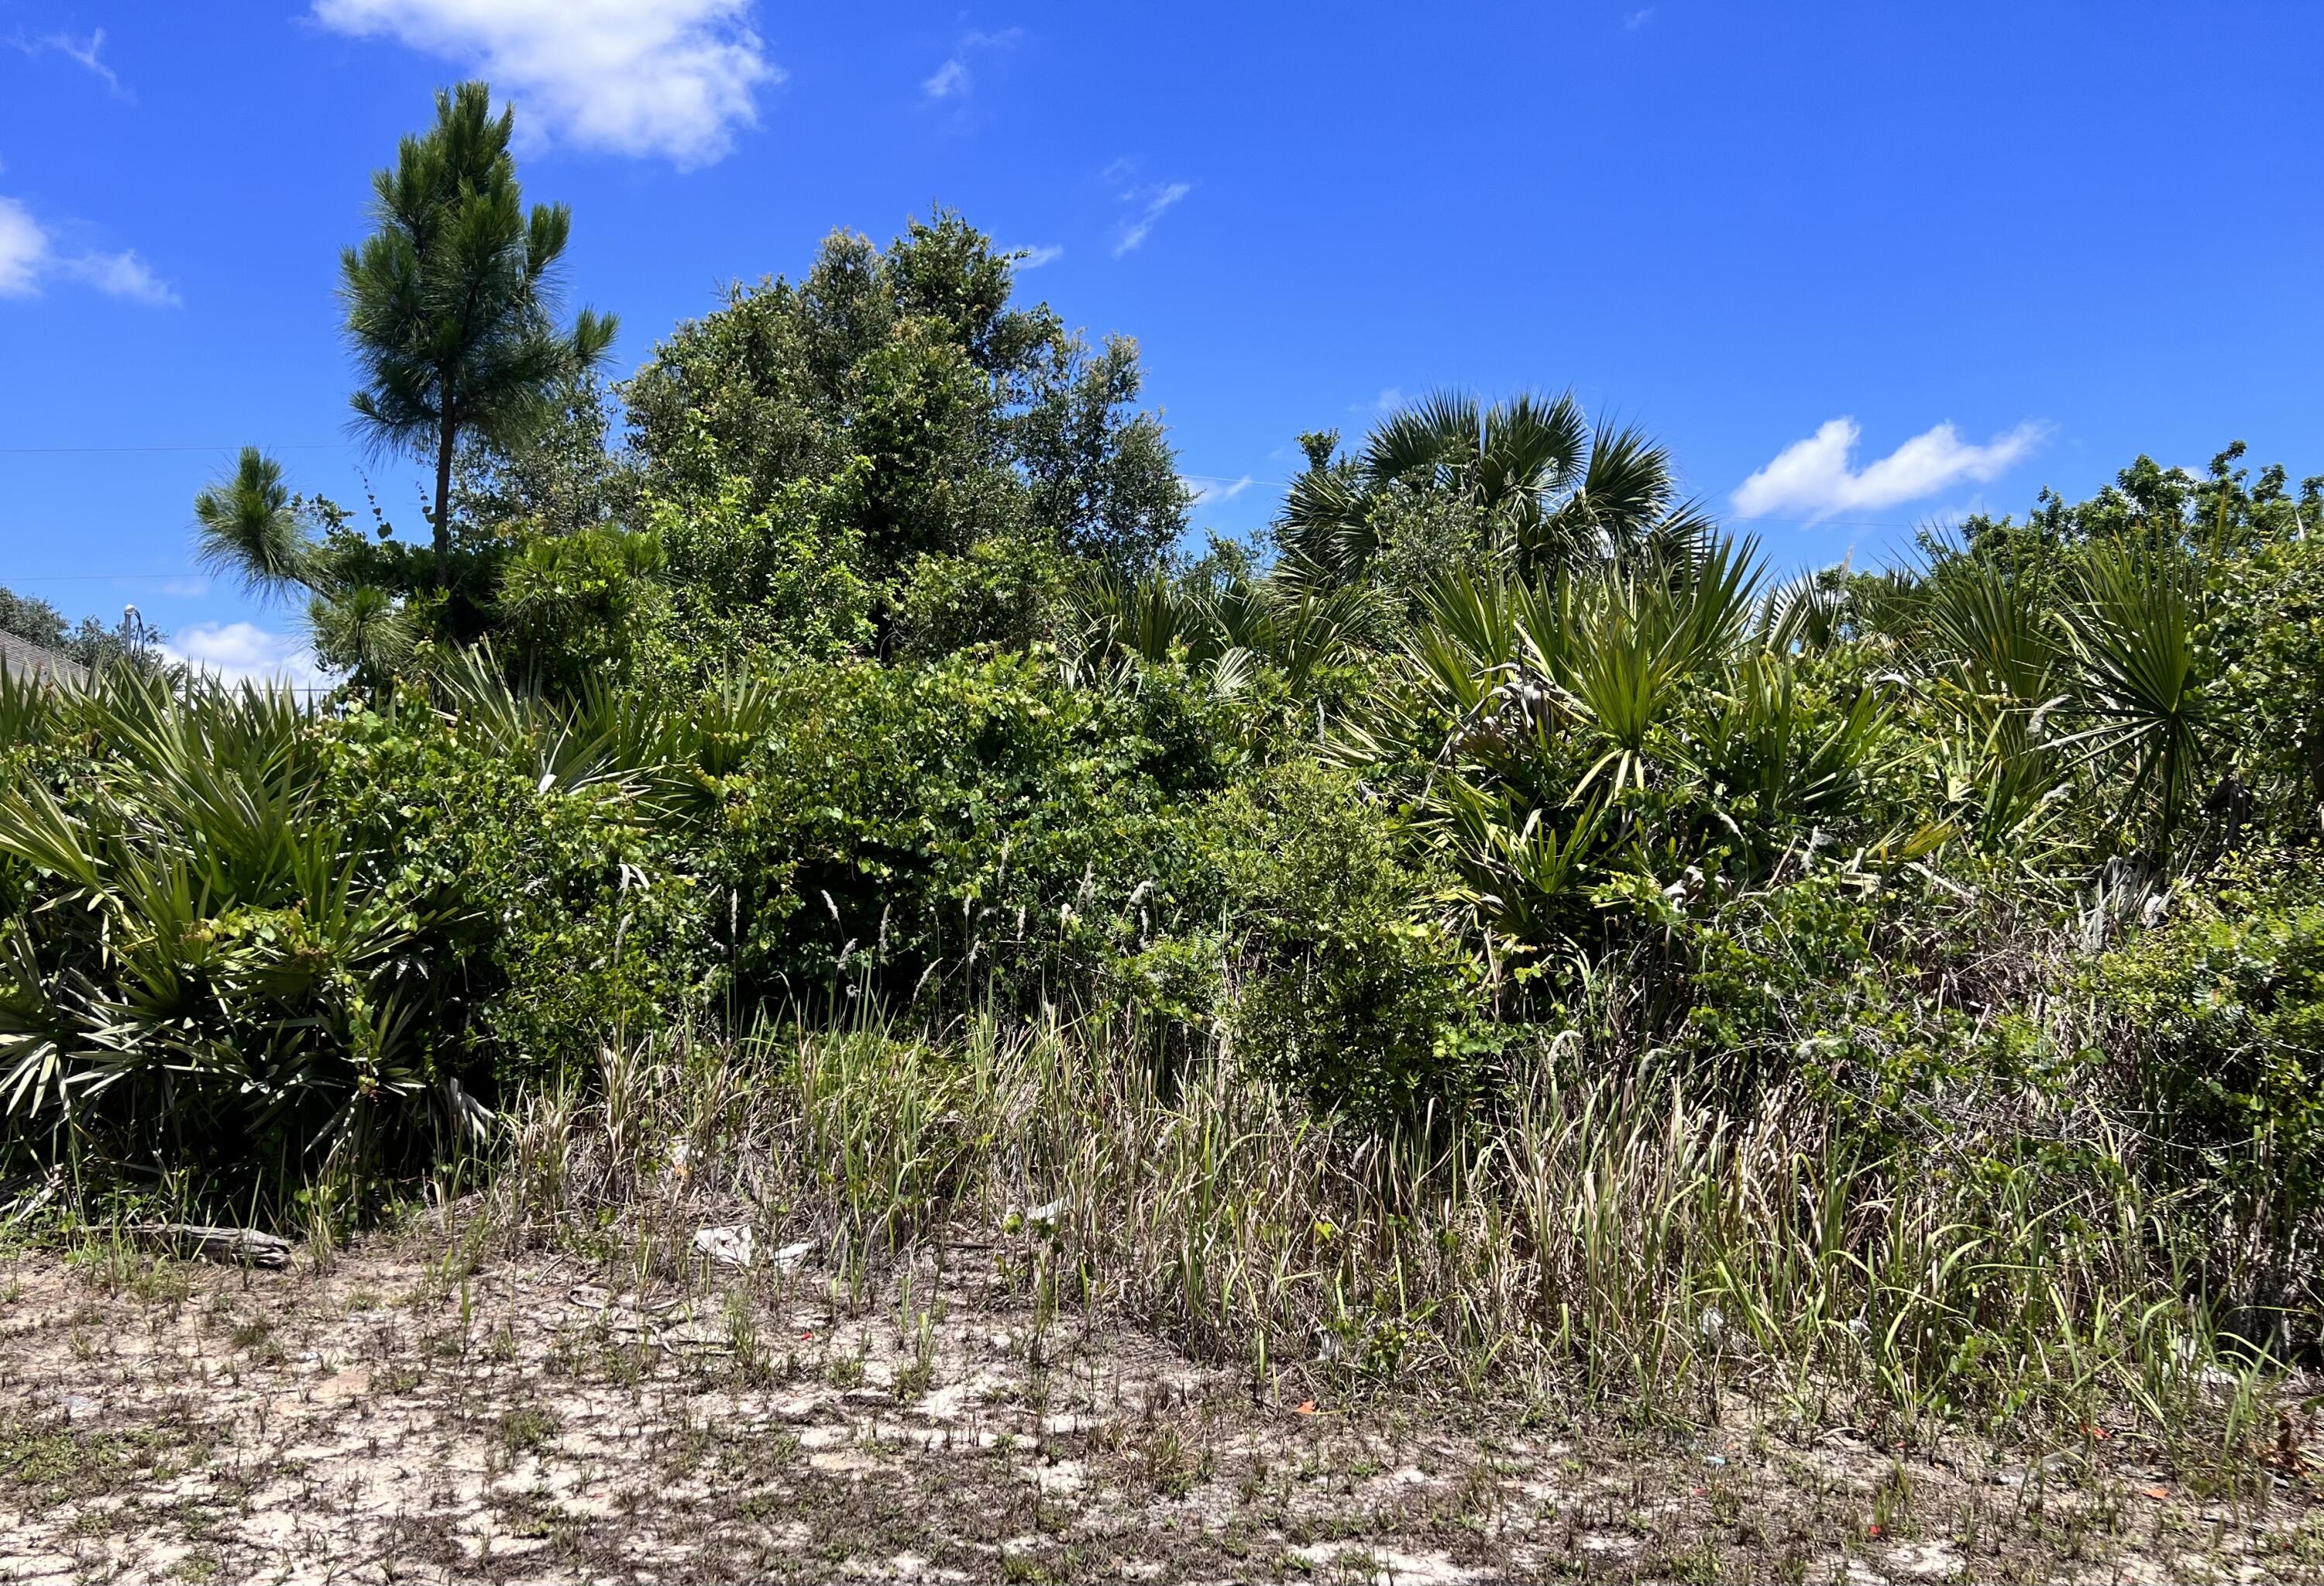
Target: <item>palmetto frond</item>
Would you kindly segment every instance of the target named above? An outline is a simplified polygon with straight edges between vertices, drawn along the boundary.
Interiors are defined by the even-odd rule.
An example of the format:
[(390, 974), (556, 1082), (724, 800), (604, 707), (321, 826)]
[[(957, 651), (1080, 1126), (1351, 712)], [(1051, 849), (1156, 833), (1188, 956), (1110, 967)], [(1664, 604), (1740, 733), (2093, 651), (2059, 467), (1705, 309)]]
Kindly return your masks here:
[(2089, 547), (2080, 567), (2078, 597), (2067, 613), (2066, 628), (2078, 669), (2072, 710), (2088, 724), (2061, 742), (2089, 759), (2116, 761), (2130, 772), (2125, 815), (2129, 817), (2150, 795), (2155, 803), (2155, 831), (2166, 836), (2173, 828), (2210, 756), (2212, 717), (2198, 632), (2206, 601), (2199, 572), (2173, 549), (2109, 541)]
[(1521, 581), (1549, 576), (1658, 541), (1673, 551), (1710, 529), (1698, 509), (1677, 501), (1674, 469), (1666, 452), (1635, 428), (1592, 428), (1572, 392), (1548, 397), (1525, 392), (1489, 408), (1466, 393), (1439, 392), (1380, 420), (1352, 463), (1317, 464), (1292, 482), (1278, 528), (1278, 539), (1300, 576), (1345, 582), (1359, 578), (1380, 548), (1379, 515), (1409, 492), (1443, 493), (1466, 503), (1486, 527), (1495, 550)]
[(1446, 473), (1473, 466), (1484, 445), (1484, 415), (1475, 398), (1462, 393), (1439, 391), (1389, 416), (1370, 431), (1360, 459), (1365, 479), (1374, 486), (1399, 481), (1427, 483)]

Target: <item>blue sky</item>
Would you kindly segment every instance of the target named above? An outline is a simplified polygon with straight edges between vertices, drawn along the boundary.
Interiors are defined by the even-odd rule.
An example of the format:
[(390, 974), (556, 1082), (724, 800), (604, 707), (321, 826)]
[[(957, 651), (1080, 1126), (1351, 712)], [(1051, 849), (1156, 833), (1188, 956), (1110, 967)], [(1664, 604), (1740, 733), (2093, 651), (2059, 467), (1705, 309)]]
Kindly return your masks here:
[[(2315, 371), (2324, 345), (2324, 207), (2318, 203), (2323, 9), (2226, 5), (1645, 5), (799, 6), (770, 0), (297, 0), (194, 5), (0, 0), (0, 583), (110, 618), (132, 600), (192, 653), (238, 668), (291, 653), (297, 622), (193, 576), (188, 503), (244, 441), (276, 448), (300, 486), (361, 503), (332, 292), (337, 249), (361, 234), (367, 179), (446, 81), (481, 73), (518, 106), (528, 195), (572, 204), (571, 299), (621, 315), (623, 371), (728, 279), (799, 271), (835, 226), (885, 237), (938, 201), (1046, 261), (1022, 279), (1076, 325), (1136, 335), (1209, 527), (1247, 532), (1269, 517), (1303, 429), (1360, 430), (1382, 402), (1438, 386), (1564, 389), (1662, 435), (1698, 491), (1787, 565), (1886, 556), (1926, 519), (1978, 505), (2022, 510), (2041, 484), (2087, 494), (2139, 451), (2195, 467), (2230, 438), (2301, 474), (2324, 471)], [(395, 462), (370, 472), (388, 514), (417, 530), (420, 468)]]

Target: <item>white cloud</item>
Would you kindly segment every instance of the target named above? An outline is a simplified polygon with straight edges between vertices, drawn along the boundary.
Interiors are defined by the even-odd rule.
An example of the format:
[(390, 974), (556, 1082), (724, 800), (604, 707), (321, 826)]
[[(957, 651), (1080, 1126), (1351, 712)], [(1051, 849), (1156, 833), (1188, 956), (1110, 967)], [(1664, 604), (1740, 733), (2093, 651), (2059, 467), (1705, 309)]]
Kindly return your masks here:
[(103, 292), (152, 306), (180, 306), (182, 300), (174, 290), (155, 276), (148, 266), (132, 249), (116, 254), (88, 254), (60, 262), (60, 271), (87, 282)]
[(1237, 479), (1230, 480), (1211, 476), (1180, 475), (1180, 483), (1189, 492), (1192, 505), (1213, 505), (1231, 500), (1253, 485), (1255, 478), (1246, 475)]
[(317, 666), (310, 648), (299, 639), (262, 629), (246, 621), (226, 623), (198, 623), (181, 631), (160, 648), (168, 659), (215, 676), (230, 684), (251, 681), (280, 683), (300, 687), (327, 687), (335, 680)]
[(1015, 260), (1015, 268), (1019, 272), (1040, 268), (1062, 257), (1065, 251), (1061, 244), (1045, 244), (1019, 250), (1019, 256)]
[(39, 278), (49, 259), (48, 236), (25, 207), (15, 200), (0, 196), (0, 297), (36, 295)]
[(131, 97), (110, 66), (101, 60), (100, 53), (106, 35), (100, 27), (84, 40), (61, 32), (32, 37), (20, 32), (6, 41), (29, 57), (50, 51), (60, 54), (98, 77), (115, 95), (125, 98)]
[(1141, 245), (1164, 213), (1179, 202), (1192, 191), (1192, 183), (1178, 181), (1143, 189), (1134, 189), (1122, 195), (1125, 202), (1142, 203), (1142, 207), (1135, 218), (1127, 223), (1119, 235), (1113, 252), (1116, 257), (1120, 257)]
[(1645, 26), (1654, 15), (1654, 6), (1647, 6), (1628, 14), (1625, 19), (1626, 30), (1636, 31)]
[(0, 298), (38, 296), (44, 278), (60, 277), (79, 281), (103, 292), (152, 306), (176, 306), (182, 300), (168, 284), (158, 278), (134, 250), (113, 254), (96, 253), (68, 254), (58, 252), (51, 234), (22, 202), (0, 196)]
[(1877, 510), (1922, 499), (1964, 482), (1987, 483), (1997, 477), (2034, 451), (2050, 432), (2046, 424), (2028, 421), (1981, 446), (1965, 443), (1951, 422), (1942, 423), (1905, 441), (1893, 452), (1858, 469), (1850, 466), (1861, 429), (1851, 417), (1826, 421), (1812, 437), (1794, 443), (1747, 479), (1732, 494), (1731, 504), (1738, 517), (1753, 518), (1781, 511), (1798, 512), (1812, 522), (1849, 510)]
[(945, 60), (934, 74), (924, 82), (923, 90), (929, 98), (939, 100), (956, 96), (966, 96), (972, 85), (972, 79), (966, 65), (957, 57)]
[(756, 124), (755, 88), (784, 78), (748, 23), (753, 0), (314, 0), (314, 17), (325, 25), (357, 36), (390, 36), (409, 47), (475, 68), (524, 113), (542, 116), (552, 134), (578, 145), (627, 154), (664, 156), (684, 169), (715, 161), (730, 150), (736, 129)]

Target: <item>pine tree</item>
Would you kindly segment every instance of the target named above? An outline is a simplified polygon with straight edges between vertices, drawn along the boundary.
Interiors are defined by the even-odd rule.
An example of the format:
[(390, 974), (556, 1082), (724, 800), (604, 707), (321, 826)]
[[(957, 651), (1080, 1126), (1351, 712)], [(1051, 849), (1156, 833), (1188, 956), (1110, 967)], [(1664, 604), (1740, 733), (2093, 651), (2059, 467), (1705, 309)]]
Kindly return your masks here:
[(362, 429), (379, 449), (433, 459), (437, 469), (433, 526), (437, 583), (448, 581), (452, 463), (461, 438), (473, 435), (496, 446), (515, 441), (549, 416), (561, 384), (601, 361), (613, 338), (615, 320), (583, 309), (568, 332), (557, 326), (558, 266), (569, 237), (570, 212), (563, 204), (523, 207), (512, 155), (512, 112), (492, 116), (487, 85), (470, 81), (438, 94), (436, 124), (425, 134), (402, 138), (395, 166), (374, 173), (376, 232), (342, 254), (342, 293), (348, 337), (366, 383), (351, 399)]

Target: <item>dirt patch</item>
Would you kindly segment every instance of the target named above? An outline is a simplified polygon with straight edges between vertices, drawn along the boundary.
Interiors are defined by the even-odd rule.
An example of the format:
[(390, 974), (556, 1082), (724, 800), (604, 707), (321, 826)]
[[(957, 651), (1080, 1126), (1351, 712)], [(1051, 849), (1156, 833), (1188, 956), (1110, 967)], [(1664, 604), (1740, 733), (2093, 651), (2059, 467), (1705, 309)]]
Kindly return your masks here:
[(876, 1305), (807, 1259), (738, 1273), (705, 1260), (690, 1288), (624, 1286), (620, 1275), (545, 1252), (464, 1268), (422, 1240), (382, 1239), (317, 1268), (252, 1273), (152, 1261), (97, 1281), (51, 1254), (14, 1257), (0, 1289), (0, 1581), (462, 1578), (466, 1580), (1286, 1580), (1443, 1581), (1569, 1577), (1672, 1581), (2324, 1580), (2324, 1528), (2301, 1480), (2236, 1503), (2205, 1498), (2125, 1436), (2032, 1463), (1958, 1445), (1898, 1450), (1732, 1402), (1714, 1432), (1651, 1434), (1559, 1424), (1388, 1388), (1293, 1404), (1101, 1316), (1038, 1315), (978, 1275), (974, 1250), (886, 1275)]

